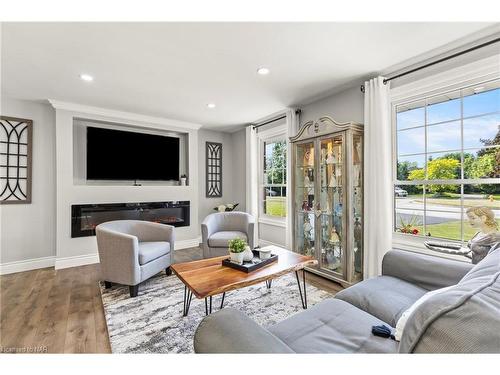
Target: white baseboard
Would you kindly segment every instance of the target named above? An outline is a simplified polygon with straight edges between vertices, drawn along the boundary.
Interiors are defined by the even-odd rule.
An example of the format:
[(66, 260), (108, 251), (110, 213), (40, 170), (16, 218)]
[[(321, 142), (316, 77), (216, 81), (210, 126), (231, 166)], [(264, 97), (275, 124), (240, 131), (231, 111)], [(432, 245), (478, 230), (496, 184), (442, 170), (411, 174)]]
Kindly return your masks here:
[(285, 246), (280, 244), (275, 243), (268, 241), (260, 239), (259, 238), (258, 242), (261, 247), (268, 246), (276, 246), (281, 248), (285, 248)]
[[(89, 254), (77, 256), (60, 258), (54, 257), (50, 257), (38, 258), (0, 264), (0, 275), (4, 275), (14, 273), (49, 267), (55, 267), (56, 270), (61, 269), (86, 265), (90, 264), (99, 263), (99, 259), (98, 252), (94, 254)], [(202, 239), (198, 237), (199, 238), (177, 241), (175, 243), (175, 250), (177, 250), (194, 247), (198, 247)]]
[(93, 254), (89, 254), (77, 256), (60, 258), (56, 258), (55, 263), (55, 270), (86, 265), (90, 264), (99, 263), (99, 257), (97, 253)]
[(52, 257), (47, 257), (11, 262), (0, 264), (0, 275), (4, 275), (14, 273), (28, 271), (42, 268), (53, 267), (55, 263), (55, 257), (51, 256)]
[(198, 247), (201, 242), (201, 237), (198, 237), (198, 238), (186, 240), (176, 241), (174, 246), (175, 248), (175, 250), (179, 250), (187, 248), (196, 247)]

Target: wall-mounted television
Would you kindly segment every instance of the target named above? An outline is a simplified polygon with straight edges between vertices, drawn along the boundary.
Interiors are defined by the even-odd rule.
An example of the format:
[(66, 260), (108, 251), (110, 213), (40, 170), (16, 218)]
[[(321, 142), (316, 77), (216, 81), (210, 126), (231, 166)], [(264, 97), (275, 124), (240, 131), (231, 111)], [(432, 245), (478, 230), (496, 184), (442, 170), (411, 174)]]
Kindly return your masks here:
[(88, 180), (154, 180), (158, 181), (179, 180), (179, 138), (167, 136), (93, 127), (87, 127), (86, 170), (86, 176)]

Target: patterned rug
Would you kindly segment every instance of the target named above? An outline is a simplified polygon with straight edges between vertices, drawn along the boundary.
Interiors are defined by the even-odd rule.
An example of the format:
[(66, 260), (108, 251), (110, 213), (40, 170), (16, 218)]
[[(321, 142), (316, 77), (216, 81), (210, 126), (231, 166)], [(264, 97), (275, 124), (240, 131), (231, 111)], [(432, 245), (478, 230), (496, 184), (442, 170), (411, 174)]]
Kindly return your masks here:
[[(116, 285), (107, 290), (101, 282), (101, 294), (113, 353), (192, 353), (194, 332), (205, 315), (204, 299), (200, 300), (193, 296), (188, 316), (182, 318), (184, 285), (175, 275), (168, 277), (163, 272), (140, 285), (137, 298), (129, 298), (129, 287)], [(224, 308), (229, 307), (239, 309), (262, 326), (270, 326), (302, 310), (296, 279), (293, 273), (273, 280), (272, 287), (269, 291), (263, 283), (226, 293)], [(307, 284), (307, 298), (309, 307), (333, 295)], [(214, 296), (213, 301), (213, 313), (220, 307), (221, 296)]]

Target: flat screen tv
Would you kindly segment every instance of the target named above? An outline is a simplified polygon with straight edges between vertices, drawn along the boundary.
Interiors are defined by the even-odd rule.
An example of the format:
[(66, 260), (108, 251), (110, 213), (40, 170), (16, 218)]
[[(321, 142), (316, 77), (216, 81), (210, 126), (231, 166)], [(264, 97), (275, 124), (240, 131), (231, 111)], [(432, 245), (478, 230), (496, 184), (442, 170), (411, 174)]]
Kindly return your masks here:
[(87, 160), (86, 167), (88, 180), (157, 180), (162, 181), (179, 180), (179, 138), (173, 137), (117, 130), (92, 127), (87, 127)]

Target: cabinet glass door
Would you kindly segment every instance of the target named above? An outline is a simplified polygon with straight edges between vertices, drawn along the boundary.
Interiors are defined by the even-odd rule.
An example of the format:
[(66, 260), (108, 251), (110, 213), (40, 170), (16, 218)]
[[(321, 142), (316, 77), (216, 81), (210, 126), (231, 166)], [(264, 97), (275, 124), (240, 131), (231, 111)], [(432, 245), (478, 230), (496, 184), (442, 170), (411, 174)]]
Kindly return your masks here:
[(344, 171), (343, 169), (344, 147), (342, 135), (320, 139), (320, 166), (319, 170), (320, 176), (320, 190), (319, 209), (317, 214), (320, 218), (320, 231), (321, 235), (320, 250), (320, 267), (329, 271), (335, 272), (343, 275), (345, 268), (345, 241), (343, 237), (344, 230), (343, 226), (344, 182)]
[(353, 281), (357, 281), (362, 279), (363, 266), (362, 262), (363, 258), (363, 163), (362, 165), (363, 157), (362, 137), (361, 134), (353, 133), (353, 155), (352, 188), (353, 221), (353, 248), (354, 266)]
[(314, 214), (315, 200), (315, 191), (314, 187), (315, 179), (315, 165), (314, 142), (296, 144), (295, 177), (295, 204), (296, 210), (295, 214), (296, 246), (296, 251), (301, 254), (315, 256), (315, 218)]

